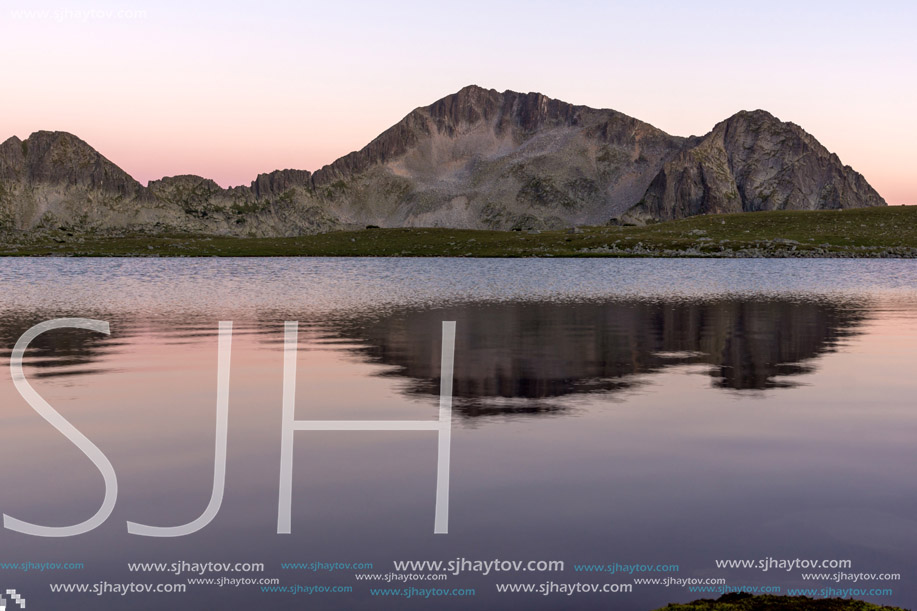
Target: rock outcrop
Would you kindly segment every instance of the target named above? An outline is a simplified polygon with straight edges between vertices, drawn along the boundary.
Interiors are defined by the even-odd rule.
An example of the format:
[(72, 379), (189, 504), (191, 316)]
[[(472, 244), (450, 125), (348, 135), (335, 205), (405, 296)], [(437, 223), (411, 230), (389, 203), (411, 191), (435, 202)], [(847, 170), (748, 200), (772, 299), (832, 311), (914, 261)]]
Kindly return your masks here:
[(498, 92), (471, 86), (410, 113), (363, 148), (313, 172), (288, 169), (259, 175), (250, 185), (225, 189), (207, 178), (187, 175), (164, 178), (143, 186), (79, 138), (63, 132), (36, 132), (24, 141), (13, 137), (0, 144), (0, 231), (63, 227), (69, 230), (175, 232), (252, 236), (290, 236), (367, 225), (507, 229), (547, 229), (573, 225), (674, 219), (696, 214), (781, 209), (820, 209), (886, 205), (863, 178), (796, 125), (784, 123), (763, 111), (737, 113), (702, 137), (680, 138), (618, 112), (572, 105), (537, 93)]

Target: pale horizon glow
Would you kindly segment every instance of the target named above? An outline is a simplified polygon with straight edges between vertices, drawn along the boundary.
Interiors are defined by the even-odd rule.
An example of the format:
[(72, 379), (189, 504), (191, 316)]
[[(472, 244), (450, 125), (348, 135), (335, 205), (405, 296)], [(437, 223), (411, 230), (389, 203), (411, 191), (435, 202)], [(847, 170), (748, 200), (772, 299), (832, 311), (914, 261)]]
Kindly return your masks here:
[(890, 204), (917, 203), (917, 112), (917, 5), (909, 2), (772, 2), (757, 7), (722, 1), (637, 3), (466, 2), (460, 6), (410, 2), (271, 3), (159, 2), (133, 0), (126, 2), (7, 2), (0, 11), (0, 47), (4, 52), (4, 104), (0, 119), (0, 139), (54, 129), (77, 135), (144, 184), (164, 176), (198, 173), (224, 186), (248, 185), (258, 174), (288, 167), (313, 171), (366, 144), (410, 112), (471, 84), (499, 90), (534, 91), (571, 103), (618, 110), (678, 136), (701, 135), (739, 110), (765, 109), (781, 119), (797, 123), (864, 176)]

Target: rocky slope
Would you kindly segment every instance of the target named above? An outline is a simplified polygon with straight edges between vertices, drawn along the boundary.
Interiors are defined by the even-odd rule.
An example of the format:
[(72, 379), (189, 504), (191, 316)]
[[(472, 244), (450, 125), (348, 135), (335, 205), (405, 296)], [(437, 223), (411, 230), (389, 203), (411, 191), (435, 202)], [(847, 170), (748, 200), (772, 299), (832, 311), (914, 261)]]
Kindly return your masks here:
[(136, 211), (136, 202), (144, 192), (143, 186), (81, 140), (69, 134), (58, 132), (35, 132), (25, 142), (14, 136), (0, 144), (0, 224), (27, 229), (39, 224), (49, 210), (61, 217), (79, 221), (96, 210), (100, 211), (99, 222), (105, 222), (113, 214)]
[(360, 151), (344, 157), (316, 172), (313, 178), (317, 196), (345, 222), (377, 224), (383, 226), (439, 226), (500, 229), (556, 227), (578, 223), (601, 224), (622, 213), (639, 200), (652, 179), (686, 141), (615, 111), (575, 106), (534, 93), (524, 94), (468, 87), (427, 107), (419, 108)]
[(59, 227), (74, 231), (112, 231), (188, 232), (251, 236), (286, 236), (365, 226), (429, 226), (494, 229), (540, 229), (610, 222), (645, 222), (713, 212), (863, 207), (886, 204), (864, 179), (797, 126), (781, 122), (763, 111), (742, 112), (719, 124), (705, 137), (678, 138), (616, 111), (576, 106), (535, 93), (498, 92), (472, 86), (412, 112), (361, 150), (345, 156), (313, 173), (301, 170), (280, 170), (258, 176), (250, 185), (224, 189), (211, 180), (189, 175), (164, 178), (143, 186), (79, 138), (62, 132), (36, 132), (23, 141), (13, 136), (0, 145), (0, 230), (25, 231)]
[(851, 208), (887, 205), (859, 173), (842, 164), (838, 158), (797, 125), (780, 121), (765, 111), (741, 112), (720, 123), (694, 146), (689, 146), (666, 164), (654, 179), (640, 203), (629, 212), (629, 216), (640, 219), (670, 220), (699, 214), (770, 210), (803, 210)]

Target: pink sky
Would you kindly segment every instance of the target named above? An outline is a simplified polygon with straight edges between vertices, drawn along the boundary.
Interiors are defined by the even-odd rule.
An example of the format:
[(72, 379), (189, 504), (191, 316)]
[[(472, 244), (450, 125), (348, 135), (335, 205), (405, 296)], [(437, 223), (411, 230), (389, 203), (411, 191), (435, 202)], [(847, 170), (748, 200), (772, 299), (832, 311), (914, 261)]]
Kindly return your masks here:
[(917, 8), (906, 2), (844, 3), (811, 2), (802, 7), (779, 1), (757, 9), (710, 1), (701, 6), (661, 2), (648, 9), (636, 2), (597, 6), (587, 2), (564, 5), (534, 2), (523, 12), (516, 3), (469, 3), (461, 12), (420, 3), (271, 4), (224, 7), (218, 4), (93, 2), (56, 5), (37, 2), (0, 12), (0, 49), (8, 60), (3, 69), (5, 88), (0, 139), (44, 129), (75, 133), (142, 182), (168, 175), (191, 173), (211, 177), (224, 186), (247, 184), (259, 173), (281, 168), (316, 169), (365, 144), (410, 111), (473, 83), (501, 90), (536, 91), (573, 103), (617, 109), (676, 135), (702, 134), (738, 110), (761, 108), (803, 127), (867, 178), (890, 204), (916, 203), (917, 81)]

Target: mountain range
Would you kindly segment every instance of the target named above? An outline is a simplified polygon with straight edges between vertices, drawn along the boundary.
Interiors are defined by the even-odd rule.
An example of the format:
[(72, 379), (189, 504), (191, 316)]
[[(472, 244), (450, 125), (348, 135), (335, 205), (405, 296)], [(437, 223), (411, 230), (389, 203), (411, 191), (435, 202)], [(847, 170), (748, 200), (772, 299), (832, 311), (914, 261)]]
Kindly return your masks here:
[(417, 108), (365, 146), (314, 172), (289, 169), (258, 175), (249, 186), (223, 188), (206, 177), (187, 175), (162, 178), (143, 185), (76, 136), (63, 132), (36, 131), (24, 141), (14, 136), (0, 144), (0, 230), (21, 231), (49, 228), (88, 231), (188, 232), (240, 236), (290, 236), (371, 225), (386, 227), (442, 227), (511, 230), (553, 229), (583, 224), (644, 223), (710, 213), (851, 208), (887, 205), (865, 179), (797, 125), (781, 121), (765, 111), (742, 111), (717, 124), (706, 136), (677, 137), (617, 111), (572, 105), (537, 93), (500, 92), (471, 85), (428, 106)]

